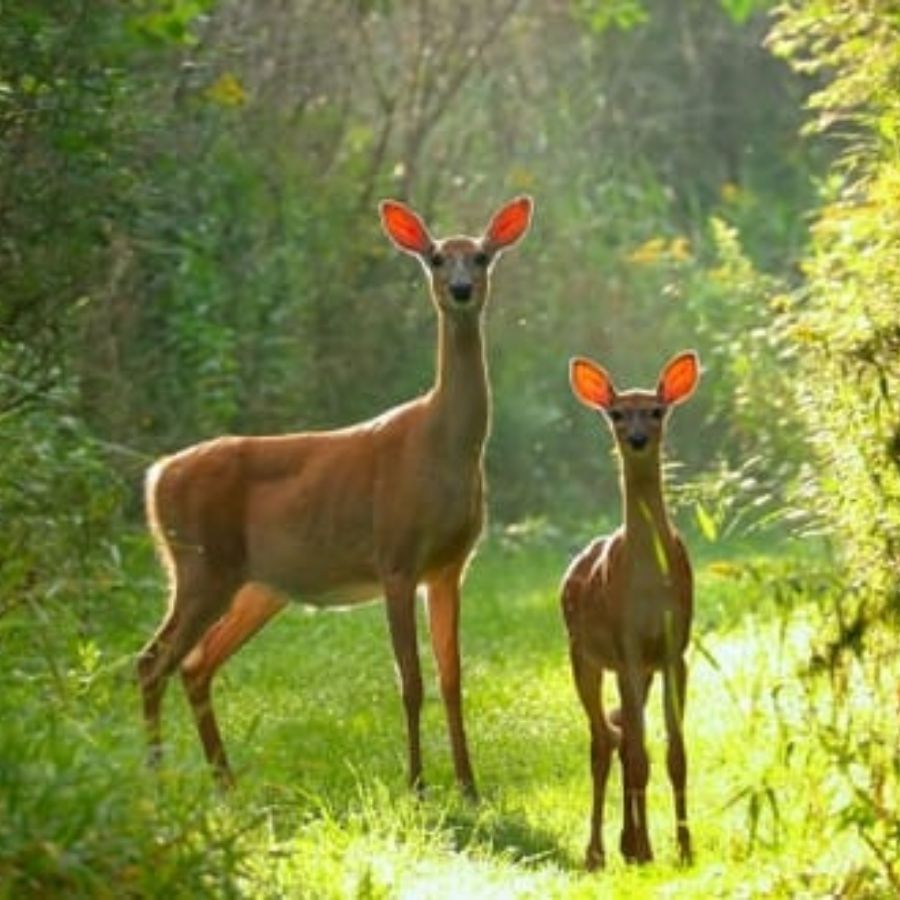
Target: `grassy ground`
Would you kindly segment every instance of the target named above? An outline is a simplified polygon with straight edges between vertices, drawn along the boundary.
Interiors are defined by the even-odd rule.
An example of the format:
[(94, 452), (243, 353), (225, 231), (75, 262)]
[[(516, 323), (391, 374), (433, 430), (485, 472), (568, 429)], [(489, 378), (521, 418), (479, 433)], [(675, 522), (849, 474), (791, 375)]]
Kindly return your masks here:
[[(609, 785), (606, 840), (610, 862), (605, 872), (587, 876), (581, 868), (590, 804), (587, 728), (571, 684), (556, 587), (569, 553), (545, 545), (505, 546), (494, 536), (475, 561), (465, 590), (463, 632), (467, 724), (482, 801), (470, 806), (454, 790), (446, 733), (424, 626), (419, 631), (427, 687), (422, 732), (428, 795), (418, 802), (405, 791), (403, 721), (380, 603), (342, 614), (312, 614), (294, 608), (277, 620), (226, 668), (217, 684), (218, 714), (241, 784), (229, 797), (213, 791), (180, 688), (173, 683), (165, 708), (168, 762), (157, 779), (142, 767), (143, 742), (130, 656), (155, 625), (162, 608), (161, 584), (144, 545), (114, 567), (89, 616), (25, 609), (0, 619), (3, 688), (0, 699), (0, 896), (505, 897), (717, 897), (878, 896), (881, 890), (871, 852), (835, 811), (846, 810), (847, 779), (833, 769), (809, 721), (829, 697), (797, 674), (810, 659), (819, 609), (783, 575), (804, 563), (709, 557), (700, 561), (686, 726), (689, 757), (689, 800), (697, 862), (687, 870), (676, 865), (673, 812), (666, 778), (660, 694), (655, 686), (648, 709), (651, 761), (650, 816), (656, 863), (643, 868), (626, 867), (617, 856), (620, 783), (615, 769)], [(861, 699), (875, 710), (897, 681), (895, 661), (883, 695)]]

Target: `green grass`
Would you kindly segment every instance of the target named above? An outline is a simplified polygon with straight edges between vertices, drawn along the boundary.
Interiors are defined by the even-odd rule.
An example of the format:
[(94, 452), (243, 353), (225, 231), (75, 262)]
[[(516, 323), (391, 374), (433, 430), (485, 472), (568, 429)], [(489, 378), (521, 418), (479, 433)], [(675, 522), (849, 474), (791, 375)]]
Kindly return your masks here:
[[(707, 548), (698, 572), (696, 640), (692, 649), (686, 728), (689, 757), (689, 801), (697, 860), (690, 869), (677, 866), (658, 686), (648, 706), (651, 761), (650, 816), (656, 863), (643, 868), (628, 867), (617, 857), (620, 781), (615, 767), (607, 791), (607, 871), (588, 876), (581, 868), (590, 804), (587, 728), (572, 687), (556, 590), (569, 553), (535, 542), (507, 548), (494, 535), (472, 565), (464, 596), (463, 639), (467, 725), (482, 801), (472, 806), (457, 796), (423, 615), (419, 635), (427, 688), (422, 728), (427, 794), (419, 802), (404, 787), (405, 747), (403, 720), (381, 604), (338, 614), (289, 610), (226, 667), (217, 683), (218, 712), (240, 786), (225, 798), (213, 789), (179, 685), (173, 682), (164, 708), (167, 762), (157, 778), (143, 767), (143, 737), (131, 655), (153, 629), (162, 609), (162, 587), (142, 540), (99, 586), (88, 616), (60, 607), (22, 607), (1, 619), (0, 896), (505, 897), (713, 897), (880, 896), (886, 875), (853, 821), (853, 769), (835, 766), (817, 722), (835, 720), (837, 734), (852, 724), (832, 709), (835, 686), (799, 675), (811, 658), (822, 612), (796, 573), (814, 567), (809, 557), (719, 558)], [(881, 673), (882, 694), (853, 696), (854, 724), (888, 704), (898, 671), (892, 656)], [(884, 791), (897, 781), (888, 771)]]

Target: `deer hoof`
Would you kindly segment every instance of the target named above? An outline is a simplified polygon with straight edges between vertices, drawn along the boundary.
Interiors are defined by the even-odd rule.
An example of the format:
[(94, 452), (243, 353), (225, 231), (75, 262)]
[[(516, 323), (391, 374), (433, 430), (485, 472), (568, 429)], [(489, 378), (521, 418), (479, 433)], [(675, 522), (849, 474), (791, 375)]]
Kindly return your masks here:
[(677, 836), (679, 848), (679, 858), (681, 866), (691, 866), (693, 863), (693, 854), (690, 835), (686, 827), (680, 827)]
[(474, 781), (470, 780), (459, 782), (459, 789), (465, 801), (472, 804), (477, 804), (479, 801), (479, 794)]

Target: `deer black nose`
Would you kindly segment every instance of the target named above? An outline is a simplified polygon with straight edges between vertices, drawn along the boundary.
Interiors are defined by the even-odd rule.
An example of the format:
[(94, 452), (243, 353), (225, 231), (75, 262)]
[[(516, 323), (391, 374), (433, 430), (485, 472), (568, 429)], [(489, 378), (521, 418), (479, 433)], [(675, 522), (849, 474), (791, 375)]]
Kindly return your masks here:
[(464, 302), (470, 299), (472, 292), (472, 284), (467, 282), (452, 282), (449, 286), (450, 293), (455, 300), (460, 302)]
[(635, 450), (641, 450), (646, 446), (648, 439), (646, 435), (642, 434), (634, 434), (628, 436), (628, 444)]

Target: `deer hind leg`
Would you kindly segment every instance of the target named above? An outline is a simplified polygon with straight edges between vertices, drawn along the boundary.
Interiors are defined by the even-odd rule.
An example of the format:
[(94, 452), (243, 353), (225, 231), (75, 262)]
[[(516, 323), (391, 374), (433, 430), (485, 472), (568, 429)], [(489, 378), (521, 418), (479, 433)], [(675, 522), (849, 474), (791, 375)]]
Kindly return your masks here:
[(159, 661), (164, 649), (170, 645), (170, 640), (178, 625), (178, 615), (172, 607), (154, 636), (139, 654), (137, 662), (137, 674), (142, 696), (143, 712), (148, 742), (148, 764), (155, 769), (161, 758), (160, 708), (168, 678), (164, 668)]
[(420, 719), (423, 694), (421, 672), (417, 644), (415, 616), (415, 601), (416, 581), (406, 575), (393, 575), (384, 579), (385, 599), (393, 650), (400, 681), (401, 693), (406, 717), (408, 753), (408, 780), (410, 787), (417, 791), (423, 791), (420, 737)]
[(620, 752), (623, 775), (623, 824), (619, 848), (627, 862), (645, 863), (653, 859), (648, 832), (646, 809), (646, 790), (649, 778), (649, 761), (645, 744), (644, 719), (644, 708), (653, 673), (645, 674), (636, 667), (632, 666), (618, 673), (618, 687), (622, 703), (619, 715), (622, 729)]
[(205, 755), (219, 784), (225, 788), (233, 786), (234, 780), (214, 712), (211, 694), (211, 682), (216, 671), (274, 616), (284, 608), (287, 602), (256, 583), (247, 583), (236, 594), (228, 611), (208, 628), (181, 663), (182, 682), (192, 710)]
[(690, 864), (692, 860), (691, 838), (688, 827), (686, 801), (686, 785), (687, 765), (683, 734), (683, 721), (687, 676), (685, 661), (679, 657), (667, 666), (664, 673), (664, 706), (667, 737), (667, 768), (673, 791), (676, 820), (676, 835), (681, 863)]
[(454, 569), (428, 584), (428, 610), (431, 641), (438, 672), (441, 692), (445, 707), (456, 778), (464, 794), (474, 801), (478, 797), (468, 751), (462, 712), (461, 685), (461, 670), (459, 646), (459, 614), (460, 610), (459, 569)]
[(591, 738), (590, 757), (593, 792), (590, 839), (586, 850), (585, 865), (588, 870), (592, 871), (605, 865), (605, 854), (602, 835), (604, 800), (612, 753), (617, 737), (606, 717), (602, 704), (602, 670), (584, 662), (573, 651), (571, 658), (573, 674), (578, 694), (589, 720)]
[(148, 740), (150, 765), (155, 767), (161, 756), (160, 708), (163, 696), (169, 678), (209, 625), (227, 605), (232, 590), (221, 578), (215, 579), (208, 574), (205, 563), (195, 557), (179, 563), (175, 561), (171, 600), (169, 609), (160, 627), (138, 655), (137, 672), (143, 703), (143, 711)]

